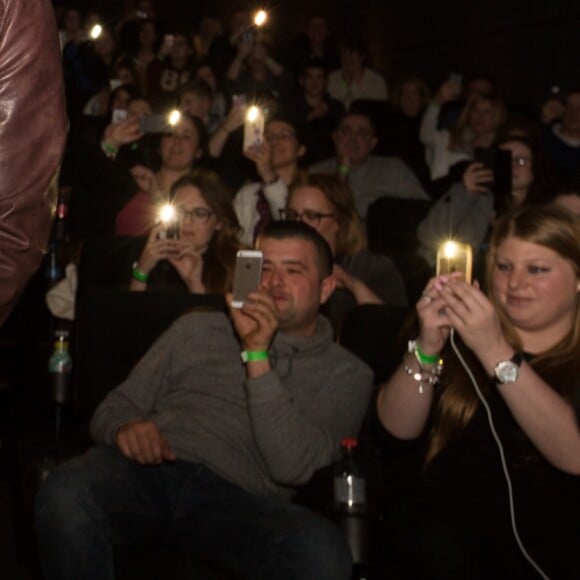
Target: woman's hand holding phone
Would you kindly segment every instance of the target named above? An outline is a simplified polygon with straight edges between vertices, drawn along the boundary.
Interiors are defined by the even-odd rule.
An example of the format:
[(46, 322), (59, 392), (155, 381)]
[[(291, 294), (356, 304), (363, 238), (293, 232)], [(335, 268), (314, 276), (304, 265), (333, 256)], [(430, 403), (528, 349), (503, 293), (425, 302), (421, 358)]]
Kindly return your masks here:
[(504, 336), (497, 314), (493, 305), (487, 297), (479, 288), (477, 281), (472, 285), (462, 281), (457, 281), (443, 286), (441, 293), (441, 299), (445, 309), (445, 314), (451, 326), (461, 337), (463, 341), (474, 353), (482, 361), (486, 359), (486, 354), (499, 345), (504, 345), (503, 351), (510, 348)]
[(202, 280), (204, 263), (202, 253), (194, 249), (192, 245), (180, 240), (173, 240), (173, 246), (176, 251), (170, 254), (167, 258), (187, 285), (190, 292), (202, 294), (205, 293), (205, 287)]
[(159, 223), (153, 227), (148, 238), (142, 253), (138, 261), (138, 269), (145, 274), (149, 274), (161, 260), (168, 259), (179, 254), (182, 250), (185, 243), (178, 239), (167, 238), (165, 235), (166, 225)]
[(109, 124), (106, 128), (103, 137), (103, 141), (118, 149), (119, 147), (136, 141), (143, 136), (138, 120), (134, 118), (130, 117), (125, 120)]
[(464, 186), (471, 194), (484, 193), (490, 193), (489, 185), (494, 181), (493, 171), (485, 167), (482, 163), (477, 162), (469, 164), (469, 165), (463, 175), (462, 179)]

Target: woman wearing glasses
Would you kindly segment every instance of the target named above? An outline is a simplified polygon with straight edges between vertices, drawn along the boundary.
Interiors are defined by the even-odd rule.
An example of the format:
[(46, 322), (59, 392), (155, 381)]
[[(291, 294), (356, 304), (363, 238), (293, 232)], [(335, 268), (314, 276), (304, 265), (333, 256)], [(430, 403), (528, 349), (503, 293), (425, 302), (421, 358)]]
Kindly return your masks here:
[(386, 304), (405, 307), (407, 303), (405, 288), (401, 277), (394, 264), (388, 257), (374, 254), (366, 250), (366, 240), (354, 202), (351, 190), (335, 176), (313, 173), (300, 175), (291, 186), (286, 208), (280, 213), (283, 219), (303, 221), (318, 231), (328, 243), (335, 257), (334, 273), (338, 282), (337, 289), (325, 307), (336, 329), (349, 311), (360, 304)]
[(222, 294), (231, 289), (236, 253), (239, 248), (238, 236), (239, 224), (232, 206), (230, 194), (217, 175), (207, 171), (199, 171), (180, 178), (171, 189), (172, 206), (175, 212), (178, 235), (174, 238), (168, 232), (168, 226), (162, 223), (155, 225), (138, 260), (134, 263), (130, 290), (143, 291), (166, 277), (162, 263), (170, 264), (189, 292), (204, 294)]

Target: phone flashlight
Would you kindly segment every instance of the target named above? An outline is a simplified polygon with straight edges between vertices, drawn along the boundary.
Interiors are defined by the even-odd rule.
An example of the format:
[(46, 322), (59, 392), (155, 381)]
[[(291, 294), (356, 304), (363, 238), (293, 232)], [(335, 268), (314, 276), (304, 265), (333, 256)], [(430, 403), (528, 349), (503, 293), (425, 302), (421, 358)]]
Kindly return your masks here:
[(103, 27), (99, 24), (95, 24), (90, 30), (89, 35), (92, 40), (97, 40), (101, 35), (103, 31)]
[(166, 204), (159, 210), (159, 220), (164, 226), (164, 230), (161, 237), (164, 237), (170, 239), (177, 239), (179, 236), (179, 229), (177, 217), (177, 214), (174, 207), (170, 204)]
[(246, 115), (246, 119), (248, 122), (253, 123), (258, 119), (260, 115), (260, 111), (258, 107), (256, 106), (250, 106), (248, 110)]
[(246, 120), (244, 128), (244, 141), (243, 146), (244, 150), (259, 145), (263, 142), (265, 119), (264, 111), (260, 107), (253, 105), (248, 108), (246, 115)]
[(181, 114), (179, 110), (175, 109), (169, 113), (168, 118), (168, 124), (173, 127), (178, 124), (181, 118)]
[(441, 243), (438, 249), (436, 265), (436, 276), (460, 272), (467, 283), (471, 283), (472, 271), (472, 250), (470, 245), (450, 240)]
[(267, 20), (267, 14), (265, 10), (261, 9), (256, 12), (254, 18), (254, 24), (258, 27), (260, 27), (264, 25)]

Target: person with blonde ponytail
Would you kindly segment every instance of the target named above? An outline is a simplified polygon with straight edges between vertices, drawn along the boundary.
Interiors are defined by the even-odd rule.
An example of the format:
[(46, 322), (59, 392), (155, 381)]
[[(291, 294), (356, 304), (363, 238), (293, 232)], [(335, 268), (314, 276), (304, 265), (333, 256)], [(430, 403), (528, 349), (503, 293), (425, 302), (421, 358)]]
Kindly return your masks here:
[[(580, 539), (580, 431), (573, 411), (574, 386), (580, 375), (580, 220), (554, 206), (521, 208), (499, 220), (494, 230), (487, 259), (487, 295), (476, 282), (468, 284), (455, 275), (433, 277), (416, 306), (419, 330), (397, 370), (381, 388), (377, 400), (380, 435), (391, 462), (413, 452), (423, 458), (407, 489), (396, 497), (396, 506), (387, 519), (390, 531), (389, 543), (394, 555), (413, 562), (412, 578), (425, 578), (569, 578), (578, 574), (580, 563), (577, 547)], [(391, 467), (393, 479), (401, 476)]]

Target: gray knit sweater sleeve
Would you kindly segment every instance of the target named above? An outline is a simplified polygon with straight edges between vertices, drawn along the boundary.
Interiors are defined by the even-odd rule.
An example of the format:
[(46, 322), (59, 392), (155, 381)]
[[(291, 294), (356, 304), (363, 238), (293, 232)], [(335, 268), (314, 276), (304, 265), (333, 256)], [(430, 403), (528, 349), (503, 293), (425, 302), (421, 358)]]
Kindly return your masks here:
[(158, 396), (170, 374), (173, 341), (175, 340), (175, 334), (180, 332), (180, 325), (174, 324), (171, 329), (160, 336), (147, 353), (135, 366), (126, 380), (119, 386), (110, 392), (96, 410), (90, 424), (90, 433), (96, 443), (114, 443), (117, 431), (123, 425), (131, 421), (139, 419), (150, 419), (154, 411)]

